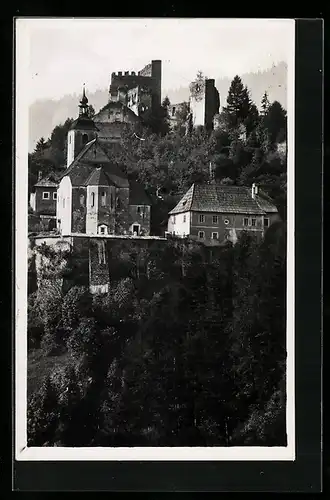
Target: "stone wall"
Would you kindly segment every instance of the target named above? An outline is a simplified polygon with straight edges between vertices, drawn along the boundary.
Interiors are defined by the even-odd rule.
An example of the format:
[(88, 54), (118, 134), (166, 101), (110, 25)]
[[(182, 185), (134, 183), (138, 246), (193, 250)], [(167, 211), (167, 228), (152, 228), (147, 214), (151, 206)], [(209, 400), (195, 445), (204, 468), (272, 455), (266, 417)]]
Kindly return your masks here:
[(149, 87), (152, 92), (152, 107), (155, 108), (161, 105), (161, 90), (162, 68), (162, 64), (160, 60), (153, 60), (137, 73), (126, 71), (120, 71), (117, 73), (113, 72), (111, 76), (111, 82), (109, 90), (109, 101), (118, 99), (118, 89), (121, 87), (125, 87), (127, 91), (139, 86), (144, 87)]
[(205, 83), (205, 127), (209, 130), (213, 129), (213, 122), (215, 115), (219, 113), (220, 101), (220, 97), (218, 91), (215, 86), (215, 79), (208, 79)]
[(72, 190), (72, 233), (86, 233), (86, 199), (87, 193), (85, 187), (73, 187)]
[(108, 252), (106, 240), (101, 239), (97, 240), (89, 239), (89, 285), (91, 293), (106, 293), (108, 290), (110, 282), (110, 277), (107, 250)]
[(129, 226), (129, 188), (117, 188), (116, 190), (115, 213), (116, 211), (115, 226), (115, 234), (128, 234)]
[(129, 205), (129, 232), (133, 234), (133, 226), (138, 224), (140, 228), (139, 233), (142, 236), (146, 236), (150, 235), (151, 210), (151, 206), (137, 205)]

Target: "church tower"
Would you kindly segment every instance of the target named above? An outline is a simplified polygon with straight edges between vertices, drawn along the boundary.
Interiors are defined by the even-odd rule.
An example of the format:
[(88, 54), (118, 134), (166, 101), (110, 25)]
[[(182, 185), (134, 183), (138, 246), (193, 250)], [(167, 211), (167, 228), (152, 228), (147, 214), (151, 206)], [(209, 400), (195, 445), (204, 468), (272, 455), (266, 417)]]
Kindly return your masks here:
[(85, 87), (84, 85), (82, 98), (79, 104), (79, 116), (72, 124), (69, 130), (67, 140), (67, 167), (69, 167), (78, 154), (83, 149), (84, 145), (94, 139), (97, 135), (97, 129), (94, 122), (89, 115), (89, 110), (88, 99), (85, 92)]

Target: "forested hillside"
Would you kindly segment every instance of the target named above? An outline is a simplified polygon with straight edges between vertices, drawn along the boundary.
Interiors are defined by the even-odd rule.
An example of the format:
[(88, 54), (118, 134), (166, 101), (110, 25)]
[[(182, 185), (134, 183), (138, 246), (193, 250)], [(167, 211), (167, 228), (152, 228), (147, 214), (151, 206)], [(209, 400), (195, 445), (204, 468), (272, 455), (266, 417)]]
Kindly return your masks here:
[[(87, 288), (86, 248), (58, 255), (49, 248), (40, 247), (38, 251), (48, 256), (50, 264), (43, 270), (49, 286), (37, 292), (30, 282), (28, 314), (29, 359), (28, 372), (28, 446), (211, 446), (256, 445), (277, 446), (286, 445), (285, 416), (286, 302), (286, 151), (278, 148), (286, 139), (286, 112), (278, 102), (270, 102), (265, 92), (260, 113), (238, 75), (231, 83), (225, 108), (218, 118), (219, 128), (210, 134), (201, 129), (186, 132), (182, 122), (175, 130), (169, 131), (166, 99), (159, 114), (135, 132), (127, 128), (120, 147), (114, 153), (116, 160), (125, 166), (130, 177), (140, 180), (153, 198), (153, 227), (161, 228), (177, 198), (195, 181), (208, 181), (211, 161), (217, 182), (247, 185), (256, 182), (275, 199), (284, 220), (269, 227), (261, 244), (243, 232), (237, 244), (210, 251), (200, 243), (173, 239), (144, 249), (130, 242), (111, 249), (111, 283), (109, 293), (103, 296), (91, 296)], [(55, 172), (62, 168), (65, 151), (65, 135), (69, 122), (57, 128), (50, 141), (39, 141), (37, 149), (30, 157), (30, 179), (39, 171)], [(33, 260), (29, 268), (33, 276)]]
[[(193, 182), (208, 181), (210, 174), (210, 161), (217, 182), (250, 185), (255, 181), (275, 200), (283, 218), (286, 204), (286, 150), (278, 146), (286, 142), (286, 112), (278, 101), (270, 102), (266, 92), (263, 97), (259, 113), (256, 104), (251, 100), (248, 89), (243, 84), (240, 78), (236, 77), (230, 86), (226, 105), (217, 120), (218, 128), (211, 135), (202, 128), (192, 130), (187, 136), (182, 115), (175, 130), (169, 130), (167, 111), (170, 101), (165, 99), (162, 108), (156, 117), (146, 116), (145, 126), (135, 130), (128, 126), (123, 135), (120, 147), (109, 150), (110, 157), (121, 164), (132, 179), (136, 179), (144, 185), (155, 204), (154, 214), (155, 222), (153, 229), (158, 234), (160, 225), (163, 233), (168, 211), (174, 206), (178, 196), (183, 195)], [(38, 141), (35, 151), (29, 155), (29, 189), (32, 190), (40, 170), (44, 174), (61, 172), (65, 165), (67, 132), (72, 120), (68, 118), (64, 124), (55, 127), (48, 142), (43, 137)], [(156, 194), (162, 196), (162, 202)]]

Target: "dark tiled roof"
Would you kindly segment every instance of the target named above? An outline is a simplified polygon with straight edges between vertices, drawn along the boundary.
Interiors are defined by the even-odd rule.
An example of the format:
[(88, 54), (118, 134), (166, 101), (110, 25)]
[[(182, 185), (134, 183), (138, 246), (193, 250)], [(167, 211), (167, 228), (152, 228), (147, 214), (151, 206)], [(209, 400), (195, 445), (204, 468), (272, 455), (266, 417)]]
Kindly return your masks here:
[(151, 201), (143, 187), (143, 186), (134, 181), (130, 181), (129, 204), (132, 205), (147, 205), (151, 206)]
[(70, 129), (71, 130), (77, 129), (88, 130), (97, 130), (97, 128), (93, 120), (85, 117), (79, 117), (71, 124)]
[(187, 211), (214, 212), (219, 213), (254, 214), (263, 214), (271, 212), (278, 212), (273, 203), (261, 193), (253, 199), (251, 193), (251, 188), (240, 186), (231, 186), (212, 184), (207, 185), (193, 184), (184, 196), (169, 214), (175, 214)]
[(33, 186), (38, 187), (50, 187), (55, 188), (59, 185), (58, 184), (55, 180), (48, 178), (45, 178), (41, 179)]
[(84, 185), (97, 186), (103, 186), (114, 185), (114, 184), (109, 177), (104, 171), (105, 170), (101, 167), (96, 167), (92, 172), (84, 184)]
[(134, 121), (138, 121), (140, 120), (138, 116), (127, 106), (123, 103), (119, 101), (110, 101), (96, 114), (94, 115), (93, 120), (94, 122), (99, 123), (98, 119), (98, 115), (108, 109), (124, 109), (124, 113), (134, 120)]
[[(97, 139), (94, 139), (85, 145), (82, 150), (71, 164), (61, 176), (61, 178), (68, 175), (70, 178), (73, 186), (84, 186), (93, 173), (97, 168), (101, 167), (104, 172), (109, 179), (108, 182), (114, 184), (118, 187), (129, 187), (128, 179), (121, 169), (120, 166), (110, 160), (106, 152)], [(97, 158), (94, 160), (85, 157), (94, 144), (104, 158), (101, 160)]]
[(61, 170), (52, 171), (47, 175), (43, 178), (38, 181), (34, 186), (37, 187), (57, 187), (64, 170), (64, 168), (61, 168)]

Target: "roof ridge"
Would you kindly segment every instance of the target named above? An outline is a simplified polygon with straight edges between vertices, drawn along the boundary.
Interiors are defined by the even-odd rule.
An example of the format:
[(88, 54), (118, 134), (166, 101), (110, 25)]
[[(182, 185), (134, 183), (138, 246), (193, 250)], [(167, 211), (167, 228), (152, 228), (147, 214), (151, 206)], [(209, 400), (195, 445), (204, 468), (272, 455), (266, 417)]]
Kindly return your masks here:
[(94, 139), (85, 144), (83, 148), (74, 159), (59, 178), (59, 182), (62, 178), (69, 174), (76, 165), (77, 163), (81, 158), (89, 149), (93, 143), (96, 143), (97, 138), (94, 138)]
[(192, 194), (191, 198), (190, 205), (189, 209), (191, 210), (193, 204), (195, 192), (195, 184), (197, 183), (193, 183), (191, 187), (192, 189)]

